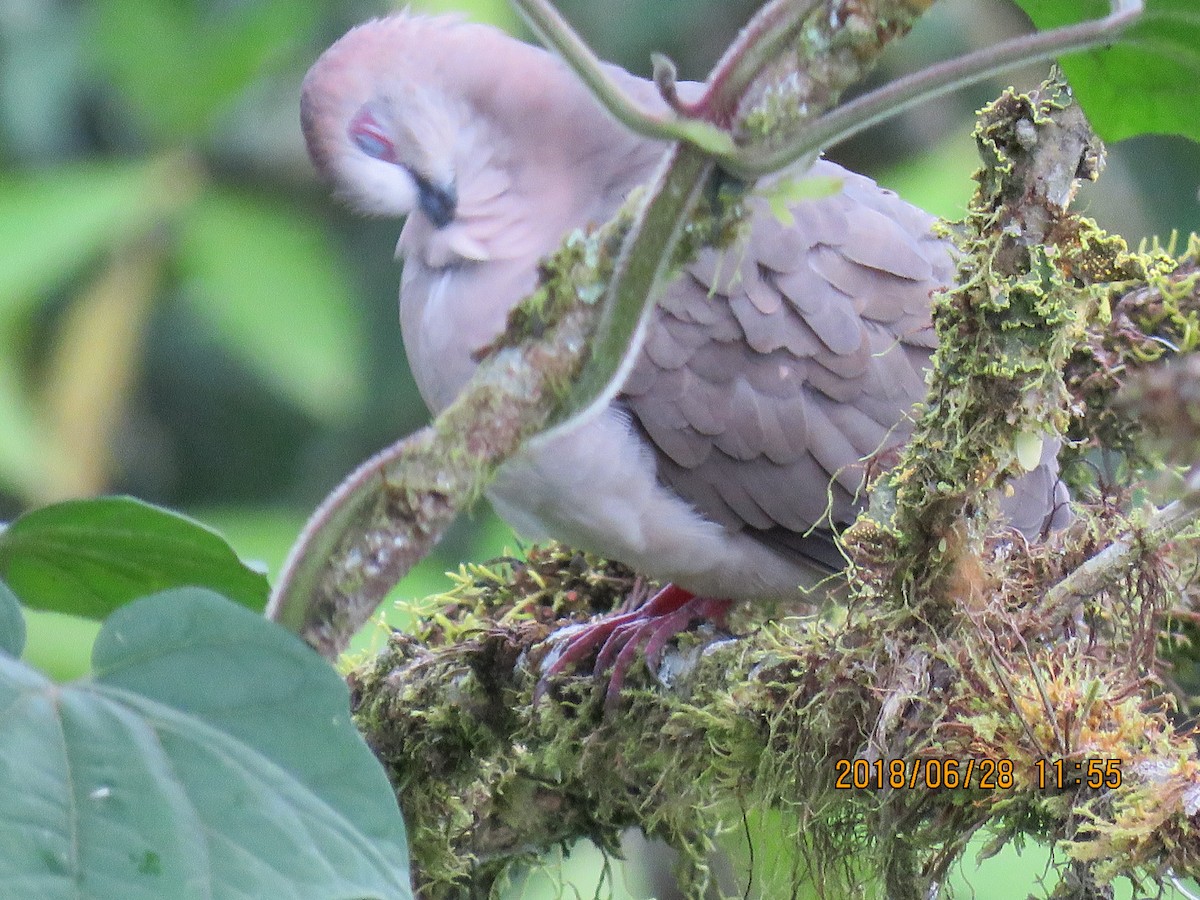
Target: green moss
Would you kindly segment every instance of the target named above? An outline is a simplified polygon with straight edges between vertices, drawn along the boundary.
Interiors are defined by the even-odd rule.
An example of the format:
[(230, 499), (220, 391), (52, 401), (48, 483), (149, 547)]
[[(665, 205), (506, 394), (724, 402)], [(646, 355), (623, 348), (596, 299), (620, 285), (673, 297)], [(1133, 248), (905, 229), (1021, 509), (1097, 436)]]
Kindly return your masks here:
[(711, 190), (684, 227), (680, 240), (673, 255), (673, 266), (680, 266), (692, 261), (701, 252), (709, 249), (718, 252), (731, 248), (743, 234), (746, 211), (745, 203), (746, 187), (743, 183), (718, 175)]
[(798, 31), (791, 47), (778, 54), (743, 101), (738, 118), (739, 139), (743, 143), (760, 147), (780, 144), (790, 140), (817, 114), (834, 106), (844, 90), (861, 81), (884, 46), (910, 30), (916, 18), (931, 5), (932, 0), (915, 0), (909, 3), (868, 4), (841, 4), (835, 7), (818, 7)]
[(481, 351), (481, 355), (496, 352), (504, 347), (516, 346), (524, 340), (537, 340), (579, 301), (589, 304), (600, 302), (612, 275), (624, 238), (632, 224), (636, 208), (641, 201), (640, 192), (635, 192), (628, 199), (616, 217), (601, 229), (590, 231), (579, 229), (567, 236), (560, 248), (539, 264), (539, 287), (511, 311), (505, 331), (495, 343)]
[(1079, 271), (1091, 284), (1097, 307), (1092, 326), (1075, 347), (1066, 367), (1066, 379), (1077, 413), (1067, 433), (1071, 444), (1063, 455), (1064, 469), (1077, 495), (1088, 490), (1092, 471), (1085, 455), (1098, 446), (1123, 459), (1129, 476), (1159, 470), (1163, 464), (1156, 445), (1147, 440), (1146, 411), (1119, 395), (1134, 373), (1172, 357), (1200, 349), (1200, 272), (1193, 249), (1197, 237), (1190, 237), (1188, 252), (1176, 259), (1158, 245), (1147, 252), (1130, 253), (1120, 239), (1107, 235), (1085, 220), (1087, 228), (1080, 243)]
[[(1093, 222), (1063, 212), (1048, 197), (1041, 208), (1036, 191), (1042, 187), (1034, 152), (1057, 137), (1057, 116), (1070, 102), (1065, 83), (1050, 81), (1032, 96), (1009, 92), (982, 111), (976, 137), (984, 165), (975, 177), (978, 185), (961, 232), (958, 284), (935, 299), (933, 319), (939, 338), (930, 390), (913, 437), (897, 465), (875, 488), (871, 511), (874, 527), (888, 530), (894, 539), (895, 583), (910, 602), (951, 601), (972, 575), (970, 558), (994, 520), (994, 489), (1023, 472), (1022, 459), (1034, 456), (1038, 442), (1072, 434), (1074, 416), (1084, 411), (1063, 373), (1095, 324), (1111, 316), (1111, 299), (1164, 264), (1163, 260), (1129, 253), (1123, 241), (1100, 230)], [(1095, 165), (1099, 151), (1085, 150), (1081, 171)], [(1026, 227), (1039, 229), (1027, 238)]]
[[(916, 898), (958, 858), (970, 836), (986, 821), (998, 844), (1025, 836), (1063, 844), (1070, 860), (1115, 859), (1112, 872), (1151, 866), (1162, 845), (1138, 827), (1146, 814), (1163, 816), (1166, 830), (1183, 827), (1166, 806), (1160, 812), (1130, 774), (1129, 792), (1060, 791), (1036, 781), (1036, 762), (1045, 755), (1087, 759), (1134, 753), (1176, 759), (1181, 779), (1194, 761), (1158, 709), (1144, 706), (1140, 685), (1152, 665), (1155, 623), (1166, 599), (1167, 575), (1149, 550), (1138, 575), (1090, 598), (1078, 616), (1092, 624), (1088, 636), (1025, 644), (1046, 622), (1040, 587), (1059, 578), (1130, 525), (1112, 510), (1079, 516), (1068, 534), (1046, 544), (1013, 544), (1002, 535), (988, 540), (983, 555), (992, 579), (988, 590), (956, 611), (957, 626), (936, 637), (918, 608), (898, 604), (877, 578), (846, 607), (836, 602), (810, 617), (763, 623), (746, 639), (705, 646), (712, 636), (685, 635), (679, 653), (698, 653), (685, 685), (663, 693), (640, 665), (631, 669), (619, 716), (605, 717), (602, 680), (588, 673), (556, 678), (552, 695), (533, 707), (530, 692), (554, 617), (583, 617), (624, 597), (634, 582), (628, 570), (554, 546), (533, 549), (528, 557), (463, 568), (449, 591), (427, 601), (425, 618), (415, 637), (394, 635), (385, 653), (354, 674), (356, 718), (389, 771), (404, 808), (425, 897), (461, 897), (568, 837), (585, 836), (614, 853), (621, 830), (634, 824), (681, 851), (678, 876), (686, 896), (711, 896), (710, 853), (723, 834), (742, 832), (744, 817), (772, 811), (780, 845), (796, 852), (779, 894), (815, 878), (833, 896), (840, 891)], [(1009, 760), (1013, 781), (944, 791), (839, 789), (837, 760), (903, 758), (907, 772), (923, 761)], [(493, 858), (475, 836), (521, 834), (520, 851)], [(890, 537), (880, 531), (880, 560), (895, 549)]]
[[(1159, 251), (1136, 254), (1083, 218), (1051, 215), (1045, 240), (1022, 243), (1009, 215), (1029, 128), (986, 118), (979, 134), (986, 161), (966, 225), (959, 285), (936, 301), (936, 377), (913, 443), (873, 492), (870, 512), (844, 536), (851, 563), (847, 587), (805, 618), (738, 626), (745, 639), (712, 644), (709, 632), (681, 636), (678, 653), (692, 664), (684, 684), (663, 692), (640, 663), (630, 670), (619, 716), (605, 717), (602, 679), (587, 673), (555, 677), (549, 697), (530, 701), (552, 629), (613, 608), (637, 583), (621, 566), (555, 546), (532, 549), (527, 557), (462, 568), (448, 591), (429, 600), (414, 636), (393, 636), (385, 653), (353, 673), (358, 721), (390, 773), (407, 820), (424, 898), (484, 896), (510, 866), (579, 835), (615, 854), (620, 831), (634, 824), (680, 850), (679, 881), (686, 896), (712, 896), (711, 852), (724, 833), (741, 832), (745, 819), (770, 815), (794, 861), (780, 896), (811, 880), (833, 895), (926, 897), (986, 822), (995, 846), (1031, 837), (1059, 847), (1064, 879), (1146, 874), (1195, 839), (1178, 794), (1200, 778), (1190, 736), (1175, 734), (1162, 708), (1145, 703), (1163, 610), (1177, 602), (1168, 552), (1148, 546), (1126, 576), (1069, 609), (1048, 609), (1046, 589), (1138, 524), (1111, 504), (1080, 508), (1073, 525), (1043, 542), (1027, 542), (992, 525), (989, 494), (1019, 468), (1022, 435), (1065, 433), (1082, 406), (1071, 366), (1095, 335), (1125, 317), (1141, 324), (1115, 339), (1150, 354), (1167, 330), (1189, 349), (1196, 344), (1195, 270)], [(947, 790), (838, 788), (838, 760), (903, 760), (905, 773), (923, 762), (1007, 761), (1012, 780)], [(1109, 791), (1057, 790), (1036, 780), (1042, 758), (1095, 759), (1131, 755), (1164, 767), (1158, 795), (1137, 778)], [(610, 263), (618, 245), (580, 234), (543, 271), (544, 292), (518, 324), (534, 330), (560, 314), (555, 285), (578, 285)], [(740, 188), (716, 189), (689, 226), (677, 262), (699, 246), (732, 239), (741, 215)], [(1011, 95), (990, 112), (1043, 126), (1065, 101), (1053, 86), (1040, 98)], [(1123, 299), (1139, 278), (1159, 300), (1130, 309)]]

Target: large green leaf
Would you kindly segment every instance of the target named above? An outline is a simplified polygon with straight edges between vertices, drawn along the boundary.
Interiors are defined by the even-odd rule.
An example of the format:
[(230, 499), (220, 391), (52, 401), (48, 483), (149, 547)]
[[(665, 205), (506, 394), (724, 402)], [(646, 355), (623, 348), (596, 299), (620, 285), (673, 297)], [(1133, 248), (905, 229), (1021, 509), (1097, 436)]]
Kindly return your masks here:
[[(1098, 135), (1112, 142), (1143, 133), (1179, 134), (1200, 141), (1200, 102), (1196, 99), (1200, 77), (1200, 7), (1195, 0), (1146, 0), (1146, 9), (1142, 17), (1116, 46), (1072, 55), (1062, 60), (1063, 69)], [(1038, 28), (1043, 30), (1092, 18), (1102, 18), (1109, 10), (1108, 0), (1016, 0)]]
[(0, 534), (0, 574), (26, 606), (100, 619), (132, 599), (164, 588), (190, 585), (209, 587), (255, 610), (264, 607), (269, 589), (265, 576), (245, 566), (219, 534), (184, 516), (125, 496), (68, 501), (34, 510), (20, 517)]
[(188, 295), (197, 313), (208, 320), (231, 351), (301, 408), (322, 419), (337, 419), (354, 409), (364, 396), (365, 338), (363, 325), (351, 298), (349, 278), (318, 227), (293, 210), (259, 199), (226, 192), (211, 194), (189, 211), (181, 236), (181, 262), (189, 279)]
[(206, 131), (220, 112), (266, 70), (284, 63), (304, 44), (319, 12), (315, 4), (278, 0), (213, 4), (175, 0), (99, 0), (93, 7), (96, 62), (146, 125), (166, 142), (193, 137)]
[(406, 838), (394, 795), (378, 763), (351, 724), (347, 687), (319, 657), (283, 629), (207, 590), (190, 587), (144, 598), (117, 611), (103, 628), (93, 651), (93, 678), (60, 687), (9, 657), (0, 656), (0, 837), (0, 881), (6, 896), (43, 900), (290, 897), (410, 899)]
[(70, 278), (78, 268), (103, 250), (120, 244), (146, 230), (194, 195), (195, 175), (178, 159), (149, 162), (96, 164), (58, 168), (44, 173), (0, 176), (0, 308), (0, 325), (27, 310), (47, 292)]

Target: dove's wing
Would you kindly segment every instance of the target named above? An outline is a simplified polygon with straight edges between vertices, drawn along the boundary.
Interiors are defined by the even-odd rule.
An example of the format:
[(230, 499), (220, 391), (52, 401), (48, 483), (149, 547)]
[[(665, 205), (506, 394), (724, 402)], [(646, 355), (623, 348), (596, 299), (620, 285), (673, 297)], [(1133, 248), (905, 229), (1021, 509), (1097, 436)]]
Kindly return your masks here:
[[(935, 340), (930, 323), (930, 293), (952, 280), (953, 262), (948, 243), (931, 232), (932, 218), (864, 178), (823, 160), (812, 173), (841, 179), (841, 191), (793, 205), (794, 224), (782, 224), (761, 201), (755, 201), (747, 240), (721, 253), (708, 251), (667, 289), (638, 364), (621, 396), (655, 450), (660, 478), (709, 517), (734, 530), (750, 529), (770, 540), (791, 543), (814, 528), (829, 529), (851, 522), (861, 505), (863, 480), (873, 460), (902, 443), (911, 431), (910, 409), (925, 395), (924, 375)], [(833, 551), (817, 539), (801, 549), (821, 559)]]

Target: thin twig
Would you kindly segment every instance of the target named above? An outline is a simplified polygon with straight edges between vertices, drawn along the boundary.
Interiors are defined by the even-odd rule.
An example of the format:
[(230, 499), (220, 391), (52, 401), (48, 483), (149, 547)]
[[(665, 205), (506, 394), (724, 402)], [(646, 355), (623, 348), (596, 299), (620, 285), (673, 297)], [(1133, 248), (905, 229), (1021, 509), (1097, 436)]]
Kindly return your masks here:
[(635, 133), (665, 141), (686, 141), (712, 154), (722, 156), (733, 152), (733, 142), (729, 133), (699, 119), (660, 115), (646, 110), (621, 89), (606, 71), (605, 65), (576, 33), (549, 0), (512, 0), (513, 4), (542, 42), (559, 53), (565, 61), (613, 116)]
[(1019, 66), (1091, 48), (1111, 42), (1140, 16), (1144, 8), (1143, 0), (1111, 0), (1110, 14), (1103, 18), (1012, 39), (956, 59), (934, 65), (864, 95), (798, 127), (775, 147), (747, 146), (731, 157), (721, 157), (721, 166), (737, 176), (752, 179), (782, 169), (807, 155), (824, 149), (904, 112), (919, 103), (939, 97)]
[(823, 4), (824, 0), (776, 0), (760, 9), (740, 33), (712, 70), (707, 80), (704, 94), (694, 104), (680, 103), (675, 107), (682, 115), (707, 117), (722, 124), (727, 124), (737, 102), (762, 71), (780, 56), (787, 43), (792, 40), (809, 15)]
[[(1047, 591), (1044, 601), (1044, 621), (1055, 621), (1070, 614), (1078, 606), (1112, 585), (1134, 566), (1147, 547), (1158, 548), (1189, 526), (1200, 521), (1200, 487), (1190, 483), (1188, 492), (1181, 498), (1154, 512), (1143, 527), (1132, 529), (1078, 567)], [(1196, 481), (1196, 472), (1192, 473), (1191, 481)]]

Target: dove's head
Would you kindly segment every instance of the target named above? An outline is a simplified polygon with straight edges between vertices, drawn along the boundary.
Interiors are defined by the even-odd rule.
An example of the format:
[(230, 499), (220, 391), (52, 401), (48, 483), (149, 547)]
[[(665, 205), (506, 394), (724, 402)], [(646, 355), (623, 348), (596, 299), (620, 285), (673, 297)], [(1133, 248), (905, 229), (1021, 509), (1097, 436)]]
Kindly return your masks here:
[(457, 202), (456, 163), (463, 153), (464, 128), (470, 120), (460, 94), (447, 81), (447, 54), (453, 54), (462, 30), (473, 28), (454, 19), (416, 17), (403, 14), (362, 24), (349, 32), (317, 59), (304, 80), (301, 103), (301, 118), (308, 149), (317, 169), (357, 208), (370, 214), (404, 216), (420, 209), (436, 229), (453, 221)]
[[(446, 16), (426, 17), (403, 13), (358, 25), (329, 48), (310, 69), (302, 88), (301, 119), (308, 148), (316, 168), (341, 196), (366, 214), (409, 217), (397, 251), (406, 257), (420, 256), (428, 266), (440, 267), (462, 260), (528, 259), (530, 263), (551, 250), (570, 229), (607, 220), (631, 190), (648, 178), (661, 156), (663, 147), (631, 133), (607, 114), (580, 80), (555, 56), (492, 27)], [(609, 74), (655, 109), (664, 106), (653, 84), (612, 67)]]

